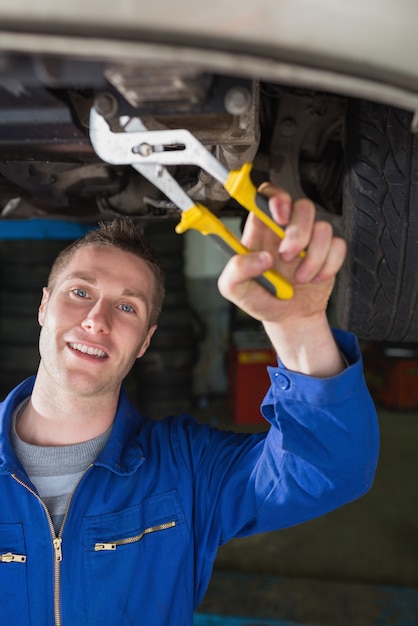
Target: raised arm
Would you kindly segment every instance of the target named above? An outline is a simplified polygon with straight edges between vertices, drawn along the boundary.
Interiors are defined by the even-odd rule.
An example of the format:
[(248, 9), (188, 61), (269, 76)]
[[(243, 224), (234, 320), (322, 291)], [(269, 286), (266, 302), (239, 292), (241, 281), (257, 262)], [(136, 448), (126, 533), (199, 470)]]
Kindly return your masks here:
[[(345, 366), (327, 321), (326, 309), (336, 276), (344, 260), (346, 250), (345, 241), (333, 235), (331, 224), (315, 220), (315, 207), (308, 199), (302, 199), (293, 203), (287, 193), (270, 185), (263, 185), (262, 192), (269, 197), (270, 210), (274, 219), (286, 229), (285, 239), (281, 240), (252, 214), (248, 218), (241, 241), (254, 252), (244, 256), (235, 256), (229, 261), (219, 280), (219, 289), (224, 296), (254, 318), (261, 321), (283, 364), (290, 370), (318, 377), (328, 377), (339, 373)], [(251, 279), (270, 268), (276, 269), (294, 285), (294, 298), (282, 302), (270, 294)], [(301, 259), (299, 252), (306, 250), (305, 256)]]

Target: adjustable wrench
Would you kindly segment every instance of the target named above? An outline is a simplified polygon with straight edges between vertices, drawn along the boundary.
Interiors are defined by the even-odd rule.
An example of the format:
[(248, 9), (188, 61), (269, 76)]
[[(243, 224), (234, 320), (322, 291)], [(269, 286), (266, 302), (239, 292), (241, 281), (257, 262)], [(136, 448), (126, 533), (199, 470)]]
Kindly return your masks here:
[[(169, 172), (165, 165), (193, 164), (199, 166), (223, 184), (229, 194), (239, 202), (243, 207), (252, 212), (282, 239), (285, 231), (270, 217), (267, 199), (257, 192), (250, 178), (251, 164), (246, 163), (240, 170), (230, 171), (217, 160), (190, 132), (184, 129), (148, 131), (139, 118), (119, 118), (125, 132), (112, 132), (106, 120), (92, 107), (90, 114), (90, 139), (96, 154), (105, 162), (116, 165), (129, 164), (159, 189), (182, 211), (180, 223), (176, 227), (176, 232), (182, 233), (191, 228), (214, 239), (218, 246), (229, 256), (236, 254), (245, 254), (250, 252), (239, 240), (207, 207), (193, 201)], [(268, 270), (255, 280), (279, 299), (290, 299), (293, 295), (293, 286), (274, 270)]]

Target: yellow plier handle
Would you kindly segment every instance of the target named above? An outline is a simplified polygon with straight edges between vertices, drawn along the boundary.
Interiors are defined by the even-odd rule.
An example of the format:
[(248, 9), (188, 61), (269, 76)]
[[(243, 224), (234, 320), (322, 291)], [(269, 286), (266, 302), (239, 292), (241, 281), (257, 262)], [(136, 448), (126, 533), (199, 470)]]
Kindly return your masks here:
[[(183, 233), (189, 229), (194, 229), (205, 235), (215, 239), (219, 247), (230, 256), (237, 254), (246, 254), (250, 252), (228, 228), (212, 213), (204, 206), (200, 204), (196, 204), (187, 210), (182, 212), (180, 221), (176, 228), (176, 233)], [(268, 270), (254, 280), (260, 284), (279, 299), (287, 300), (293, 297), (293, 289), (292, 285), (274, 270)]]
[[(244, 163), (240, 170), (234, 170), (230, 171), (224, 185), (230, 196), (239, 202), (244, 208), (253, 213), (276, 234), (279, 238), (283, 239), (285, 234), (285, 230), (281, 227), (271, 218), (267, 198), (259, 193), (252, 181), (250, 175), (252, 167), (252, 163)], [(306, 256), (303, 250), (299, 255), (302, 257)]]

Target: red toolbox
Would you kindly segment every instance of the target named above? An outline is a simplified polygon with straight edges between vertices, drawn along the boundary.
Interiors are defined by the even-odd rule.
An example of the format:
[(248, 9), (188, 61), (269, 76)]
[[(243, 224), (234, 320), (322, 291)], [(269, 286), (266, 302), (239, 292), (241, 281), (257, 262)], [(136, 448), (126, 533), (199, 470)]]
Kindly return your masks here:
[(277, 358), (273, 349), (252, 347), (250, 348), (230, 346), (228, 356), (228, 402), (230, 415), (235, 423), (259, 423), (265, 421), (260, 412), (260, 405), (270, 385), (270, 380), (266, 369), (268, 365), (277, 365)]

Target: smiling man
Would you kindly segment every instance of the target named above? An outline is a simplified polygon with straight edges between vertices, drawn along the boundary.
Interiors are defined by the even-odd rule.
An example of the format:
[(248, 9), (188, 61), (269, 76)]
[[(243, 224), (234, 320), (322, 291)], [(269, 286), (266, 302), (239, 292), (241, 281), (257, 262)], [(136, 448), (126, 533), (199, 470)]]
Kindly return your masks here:
[[(41, 359), (37, 376), (23, 382), (3, 401), (0, 412), (0, 588), (2, 622), (22, 626), (85, 625), (96, 626), (191, 626), (194, 611), (204, 595), (218, 547), (233, 537), (280, 529), (319, 516), (364, 494), (372, 484), (378, 455), (378, 430), (374, 407), (365, 385), (357, 342), (351, 334), (330, 330), (325, 312), (336, 274), (344, 260), (345, 245), (324, 222), (315, 222), (313, 205), (305, 200), (292, 203), (286, 193), (275, 190), (269, 205), (274, 218), (288, 229), (282, 241), (253, 216), (248, 218), (242, 242), (254, 252), (230, 259), (219, 280), (220, 293), (262, 323), (278, 355), (278, 367), (269, 368), (271, 387), (260, 409), (271, 426), (268, 433), (247, 435), (221, 431), (197, 423), (189, 416), (171, 416), (155, 422), (134, 410), (121, 385), (136, 359), (145, 354), (155, 330), (164, 295), (163, 273), (151, 249), (128, 219), (103, 225), (66, 249), (54, 263), (39, 309)], [(294, 284), (295, 294), (290, 301), (279, 301), (252, 279), (273, 267)]]
[[(56, 276), (54, 271), (44, 292), (38, 315), (41, 330), (39, 343), (41, 360), (31, 400), (20, 417), (17, 432), (27, 442), (44, 445), (77, 443), (102, 433), (110, 427), (115, 416), (121, 381), (127, 375), (134, 363), (145, 351), (156, 328), (153, 308), (155, 281), (152, 270), (146, 261), (132, 253), (115, 247), (90, 244), (76, 249), (65, 267)], [(96, 232), (84, 241), (98, 240)]]

